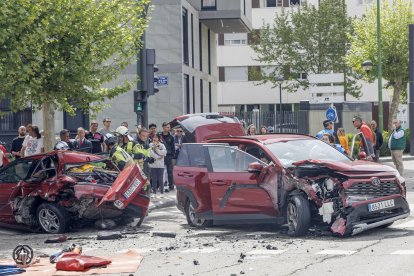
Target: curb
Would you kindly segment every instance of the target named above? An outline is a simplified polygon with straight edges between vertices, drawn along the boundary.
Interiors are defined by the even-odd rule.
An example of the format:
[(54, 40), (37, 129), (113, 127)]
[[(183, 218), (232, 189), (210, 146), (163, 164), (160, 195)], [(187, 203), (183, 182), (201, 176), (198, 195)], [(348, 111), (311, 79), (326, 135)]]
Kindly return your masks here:
[(149, 207), (148, 210), (151, 211), (155, 210), (169, 207), (177, 205), (176, 204), (176, 199), (171, 197), (167, 197), (161, 200), (158, 200), (154, 202), (151, 202)]
[[(380, 157), (380, 161), (381, 163), (386, 162), (392, 162), (392, 158), (387, 156), (388, 157)], [(403, 156), (403, 161), (410, 161), (414, 160), (414, 156), (406, 155)]]

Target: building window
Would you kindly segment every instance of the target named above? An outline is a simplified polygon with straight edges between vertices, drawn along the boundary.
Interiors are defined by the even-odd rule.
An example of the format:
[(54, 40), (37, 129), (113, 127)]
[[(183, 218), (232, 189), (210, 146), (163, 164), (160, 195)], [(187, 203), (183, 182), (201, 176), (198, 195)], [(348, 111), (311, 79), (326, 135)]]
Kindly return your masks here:
[(211, 74), (211, 33), (209, 28), (208, 30), (208, 35), (207, 33), (208, 37), (208, 73)]
[(209, 100), (209, 112), (212, 112), (212, 89), (211, 82), (209, 82), (209, 96), (208, 94)]
[(188, 65), (189, 63), (189, 58), (188, 39), (188, 14), (187, 9), (183, 8), (182, 11), (182, 20), (183, 38), (183, 63)]
[(230, 46), (235, 45), (246, 45), (247, 43), (248, 37), (247, 33), (236, 33), (234, 34), (224, 34), (224, 45)]
[(266, 0), (266, 7), (287, 7), (291, 6), (300, 5), (300, 0)]
[(202, 9), (205, 10), (215, 10), (216, 8), (216, 0), (201, 0), (202, 5)]
[(193, 111), (191, 112), (195, 113), (195, 78), (193, 75), (192, 80), (192, 109)]
[(203, 57), (202, 44), (203, 46), (202, 41), (202, 24), (200, 21), (199, 26), (199, 62), (200, 66), (199, 64), (200, 71), (202, 71), (203, 63)]
[(236, 81), (248, 81), (248, 67), (246, 66), (235, 66), (231, 67), (225, 67), (224, 70), (225, 80), (223, 80), (227, 82)]
[(185, 92), (184, 90), (185, 98), (185, 107), (186, 105), (185, 113), (188, 114), (190, 113), (190, 90), (189, 77), (188, 75), (184, 75), (184, 86)]
[(258, 81), (262, 80), (261, 67), (259, 66), (249, 66), (248, 69), (248, 81)]
[(191, 43), (192, 59), (192, 68), (194, 68), (194, 23), (193, 14), (191, 14)]
[(203, 113), (204, 111), (203, 107), (204, 103), (203, 87), (203, 81), (204, 80), (200, 79), (200, 112)]

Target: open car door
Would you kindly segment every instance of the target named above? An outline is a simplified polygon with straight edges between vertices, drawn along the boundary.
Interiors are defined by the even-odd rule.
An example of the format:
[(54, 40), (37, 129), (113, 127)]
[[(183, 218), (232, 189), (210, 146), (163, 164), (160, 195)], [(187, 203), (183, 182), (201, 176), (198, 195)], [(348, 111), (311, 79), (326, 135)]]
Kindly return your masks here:
[(266, 165), (258, 159), (243, 151), (229, 146), (219, 145), (208, 145), (208, 152), (210, 164), (208, 175), (210, 188), (213, 213), (214, 220), (222, 220), (233, 219), (237, 220), (256, 219), (273, 219), (276, 215), (272, 202), (268, 193), (260, 186), (258, 173), (248, 171), (249, 164), (256, 162)]

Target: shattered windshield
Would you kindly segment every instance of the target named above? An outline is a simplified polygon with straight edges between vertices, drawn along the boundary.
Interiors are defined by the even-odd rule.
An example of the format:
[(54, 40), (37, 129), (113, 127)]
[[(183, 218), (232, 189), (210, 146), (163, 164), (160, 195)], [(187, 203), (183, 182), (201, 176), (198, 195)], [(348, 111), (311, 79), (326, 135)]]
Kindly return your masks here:
[(313, 139), (304, 139), (302, 140), (294, 140), (279, 142), (267, 145), (268, 149), (277, 157), (284, 167), (288, 167), (292, 165), (292, 163), (299, 161), (312, 159), (317, 160), (327, 161), (334, 162), (352, 162), (349, 158), (331, 146), (324, 142), (319, 140)]

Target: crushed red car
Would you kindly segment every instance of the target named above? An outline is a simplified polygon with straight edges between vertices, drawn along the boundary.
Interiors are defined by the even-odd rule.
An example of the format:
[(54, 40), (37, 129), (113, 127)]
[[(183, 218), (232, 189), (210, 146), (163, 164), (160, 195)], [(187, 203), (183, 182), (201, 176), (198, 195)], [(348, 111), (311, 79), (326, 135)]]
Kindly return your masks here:
[(133, 218), (138, 218), (140, 224), (148, 212), (149, 198), (143, 190), (145, 184), (147, 180), (145, 176), (137, 166), (133, 165), (120, 172), (115, 165), (104, 157), (81, 152), (63, 151), (51, 151), (53, 152), (17, 159), (0, 170), (0, 226), (43, 230), (48, 233), (62, 233), (67, 231), (74, 225), (81, 225), (105, 218), (113, 219), (121, 223), (130, 222)]
[[(288, 234), (292, 236), (306, 235), (312, 222), (329, 225), (332, 232), (338, 236), (354, 235), (366, 230), (377, 227), (387, 227), (397, 220), (407, 218), (410, 212), (405, 196), (406, 192), (405, 181), (396, 170), (388, 166), (361, 160), (352, 160), (324, 142), (308, 135), (280, 134), (245, 136), (236, 118), (229, 118), (216, 114), (195, 114), (180, 117), (170, 123), (174, 126), (179, 125), (189, 134), (187, 143), (182, 146), (174, 171), (174, 180), (177, 187), (177, 206), (186, 216), (189, 225), (199, 227), (215, 224), (244, 223), (265, 223), (288, 224)], [(229, 136), (225, 131), (229, 129), (233, 131)], [(239, 135), (235, 130), (239, 127)], [(212, 139), (212, 133), (217, 137)]]

